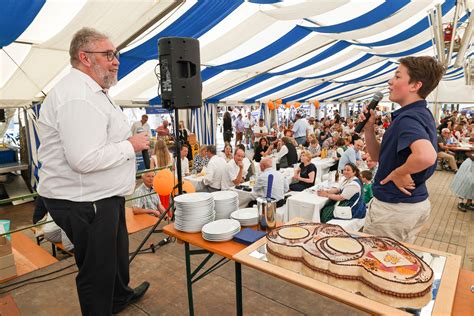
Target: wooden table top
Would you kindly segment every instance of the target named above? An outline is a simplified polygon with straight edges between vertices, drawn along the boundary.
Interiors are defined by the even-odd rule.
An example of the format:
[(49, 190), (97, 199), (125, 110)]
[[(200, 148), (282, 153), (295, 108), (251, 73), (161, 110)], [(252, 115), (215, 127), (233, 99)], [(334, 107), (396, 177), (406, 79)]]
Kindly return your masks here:
[(148, 228), (152, 226), (157, 222), (158, 218), (154, 216), (152, 216), (148, 214), (142, 214), (134, 215), (132, 209), (128, 207), (126, 209), (126, 220), (127, 230), (129, 234), (131, 234), (142, 230)]
[(11, 234), (11, 243), (17, 274), (16, 276), (5, 280), (0, 280), (0, 283), (23, 275), (58, 262), (51, 254), (41, 247), (37, 245), (35, 241), (20, 232)]
[(474, 294), (471, 290), (471, 286), (474, 286), (474, 272), (462, 269), (460, 271), (456, 288), (455, 297), (452, 311), (452, 315), (474, 315)]
[(246, 245), (233, 241), (221, 242), (209, 242), (203, 239), (201, 232), (197, 233), (189, 233), (183, 232), (176, 230), (173, 222), (163, 228), (164, 233), (169, 235), (175, 237), (180, 240), (209, 251), (230, 259), (236, 254), (247, 247)]

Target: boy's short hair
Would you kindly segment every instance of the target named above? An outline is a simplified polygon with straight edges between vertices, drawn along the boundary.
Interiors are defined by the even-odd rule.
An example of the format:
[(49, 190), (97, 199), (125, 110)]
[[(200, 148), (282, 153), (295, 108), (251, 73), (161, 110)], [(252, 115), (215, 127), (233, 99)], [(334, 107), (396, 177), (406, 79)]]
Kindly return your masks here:
[(404, 57), (399, 60), (400, 64), (407, 68), (410, 79), (409, 84), (417, 81), (422, 82), (422, 86), (417, 92), (420, 97), (425, 98), (436, 88), (439, 82), (443, 76), (446, 70), (446, 68), (434, 58), (429, 56), (423, 56), (415, 57), (413, 56)]
[(373, 175), (371, 171), (367, 170), (363, 170), (362, 172), (361, 170), (361, 177), (362, 177), (368, 180), (369, 181), (371, 181), (373, 179)]
[(315, 144), (318, 142), (314, 139), (310, 141), (310, 144)]

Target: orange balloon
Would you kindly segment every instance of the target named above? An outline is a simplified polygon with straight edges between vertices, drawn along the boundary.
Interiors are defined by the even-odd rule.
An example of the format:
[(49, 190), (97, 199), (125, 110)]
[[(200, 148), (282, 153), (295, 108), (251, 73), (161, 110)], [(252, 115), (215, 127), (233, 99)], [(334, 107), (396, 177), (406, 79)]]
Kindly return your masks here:
[(318, 109), (320, 106), (320, 104), (318, 100), (315, 100), (314, 103), (315, 108)]
[(299, 102), (295, 102), (294, 105), (295, 110), (296, 109), (300, 107), (301, 105), (301, 103)]
[[(185, 193), (192, 193), (196, 192), (196, 190), (194, 186), (191, 182), (187, 180), (183, 180), (182, 189), (184, 194)], [(173, 192), (173, 195), (177, 195), (179, 191), (177, 187)]]
[(288, 101), (285, 105), (285, 108), (289, 109), (291, 106), (291, 105)]
[(183, 191), (187, 193), (192, 193), (196, 192), (196, 190), (193, 184), (189, 181), (188, 180), (184, 180), (183, 183)]
[(160, 195), (166, 196), (170, 194), (173, 190), (174, 185), (177, 181), (174, 176), (172, 172), (168, 169), (162, 169), (164, 170), (159, 170), (156, 174), (153, 181), (153, 187), (155, 191), (156, 192)]
[(272, 101), (268, 101), (267, 105), (268, 105), (269, 110), (274, 110), (275, 108), (275, 106), (273, 102)]
[(282, 99), (277, 99), (276, 102), (277, 106), (278, 105), (282, 104)]

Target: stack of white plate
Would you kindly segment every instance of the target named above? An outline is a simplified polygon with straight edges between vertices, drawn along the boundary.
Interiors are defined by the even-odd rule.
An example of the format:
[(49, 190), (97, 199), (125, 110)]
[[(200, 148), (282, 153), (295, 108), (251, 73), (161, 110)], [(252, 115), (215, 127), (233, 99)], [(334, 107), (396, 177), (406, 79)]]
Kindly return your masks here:
[(231, 213), (231, 218), (239, 221), (241, 226), (253, 226), (258, 224), (258, 209), (256, 208), (243, 208)]
[(234, 235), (240, 231), (240, 225), (239, 221), (231, 219), (221, 219), (207, 224), (202, 227), (202, 236), (204, 240), (217, 242), (224, 241), (228, 241), (232, 239)]
[(211, 193), (214, 198), (215, 220), (222, 219), (230, 219), (230, 214), (238, 209), (239, 202), (238, 199), (238, 193), (234, 191), (218, 191)]
[(215, 217), (213, 196), (209, 193), (197, 192), (199, 193), (190, 193), (177, 196), (174, 200), (175, 204), (175, 228), (180, 231), (187, 232), (200, 232), (204, 225), (213, 221)]

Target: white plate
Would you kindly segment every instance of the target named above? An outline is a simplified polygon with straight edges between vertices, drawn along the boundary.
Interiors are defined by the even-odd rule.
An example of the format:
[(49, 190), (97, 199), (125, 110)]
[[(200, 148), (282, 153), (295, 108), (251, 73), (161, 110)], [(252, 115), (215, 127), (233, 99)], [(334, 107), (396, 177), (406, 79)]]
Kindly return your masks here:
[(222, 242), (229, 241), (233, 239), (233, 236), (227, 238), (215, 240), (207, 239), (207, 238), (203, 236), (203, 239), (207, 241), (214, 242)]
[(203, 232), (203, 236), (204, 236), (209, 239), (220, 239), (227, 238), (236, 234), (240, 231), (240, 228), (225, 234), (213, 235), (215, 234), (208, 234)]
[(210, 193), (204, 192), (197, 192), (193, 193), (183, 194), (175, 197), (174, 201), (180, 203), (189, 203), (204, 202), (209, 200), (212, 199), (212, 195)]
[(238, 193), (233, 191), (218, 191), (210, 193), (213, 195), (215, 201), (221, 201), (230, 200), (238, 198)]
[(232, 219), (221, 219), (216, 221), (206, 224), (202, 229), (203, 232), (208, 235), (218, 235), (230, 233), (235, 231), (235, 230), (240, 228), (240, 222), (237, 221)]
[(258, 210), (255, 208), (242, 208), (244, 209), (240, 209), (231, 213), (231, 217), (237, 220), (247, 220), (258, 219)]

